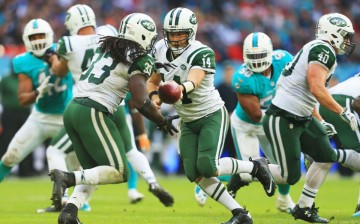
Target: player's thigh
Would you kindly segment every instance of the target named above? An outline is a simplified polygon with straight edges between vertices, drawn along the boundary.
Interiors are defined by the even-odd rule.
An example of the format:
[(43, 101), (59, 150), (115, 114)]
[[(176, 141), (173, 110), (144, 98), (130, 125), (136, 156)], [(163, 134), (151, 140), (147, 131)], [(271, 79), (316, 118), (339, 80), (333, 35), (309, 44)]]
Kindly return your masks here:
[(228, 113), (224, 107), (214, 113), (203, 118), (198, 121), (200, 126), (198, 142), (198, 148), (197, 169), (202, 175), (206, 177), (210, 177), (214, 175), (217, 169), (218, 161), (222, 153), (223, 148), (226, 137), (227, 132), (229, 125), (229, 118)]
[(312, 118), (312, 119), (308, 124), (304, 132), (300, 138), (302, 151), (311, 157), (317, 162), (321, 162), (325, 163), (330, 162), (336, 162), (336, 154), (332, 147), (328, 138), (326, 132), (323, 127), (320, 123), (316, 118)]
[(126, 115), (125, 106), (119, 106), (114, 114), (114, 118), (116, 126), (122, 138), (125, 150), (125, 152), (129, 152), (133, 147), (131, 140), (131, 133), (126, 120)]
[(35, 121), (29, 118), (18, 131), (14, 136), (8, 146), (7, 150), (2, 159), (4, 163), (9, 166), (13, 166), (17, 164), (21, 161), (35, 149), (35, 147), (39, 145), (45, 141), (48, 136), (44, 130), (43, 124), (39, 122)]
[[(324, 120), (334, 125), (335, 128), (337, 132), (337, 135), (340, 141), (344, 148), (353, 149), (359, 152), (360, 152), (360, 134), (359, 130), (355, 131), (352, 131), (352, 130), (346, 122), (341, 119), (341, 117), (333, 112), (322, 106), (320, 106), (319, 111)], [(353, 102), (353, 98), (348, 96), (340, 95), (333, 95), (334, 98), (341, 106), (346, 107), (352, 112), (355, 113), (352, 108), (351, 105), (352, 100)]]
[(179, 140), (180, 156), (182, 160), (184, 168), (185, 173), (187, 177), (191, 182), (196, 180), (196, 178), (200, 176), (200, 175), (197, 170), (196, 165), (197, 158), (198, 154), (197, 148), (198, 144), (198, 134), (193, 131), (186, 123), (182, 122), (181, 121), (180, 129), (181, 134)]
[(57, 149), (67, 154), (74, 151), (74, 149), (72, 145), (72, 143), (65, 129), (66, 128), (62, 128), (51, 141), (50, 145), (55, 147)]
[(295, 184), (299, 180), (301, 176), (300, 163), (301, 152), (300, 143), (300, 136), (304, 130), (304, 126), (306, 122), (297, 122), (287, 118), (279, 116), (267, 115), (264, 118), (263, 123), (264, 131), (272, 147), (272, 151), (274, 156), (277, 163), (281, 169), (281, 175), (286, 179), (289, 184)]

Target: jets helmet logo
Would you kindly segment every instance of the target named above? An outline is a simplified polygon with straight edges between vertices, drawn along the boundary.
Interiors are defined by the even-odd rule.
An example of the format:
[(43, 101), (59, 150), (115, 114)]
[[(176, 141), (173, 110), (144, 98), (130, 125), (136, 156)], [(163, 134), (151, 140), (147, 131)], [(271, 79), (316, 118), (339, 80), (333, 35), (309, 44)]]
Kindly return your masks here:
[(68, 21), (70, 19), (71, 15), (70, 13), (66, 13), (66, 21)]
[(330, 23), (339, 27), (343, 27), (347, 26), (347, 22), (342, 18), (338, 17), (333, 17), (329, 19), (329, 21)]
[(147, 20), (142, 20), (141, 23), (142, 26), (147, 30), (153, 32), (151, 31), (155, 31), (155, 26), (151, 21)]
[(197, 20), (195, 14), (192, 14), (189, 21), (190, 21), (190, 23), (194, 25), (197, 24)]

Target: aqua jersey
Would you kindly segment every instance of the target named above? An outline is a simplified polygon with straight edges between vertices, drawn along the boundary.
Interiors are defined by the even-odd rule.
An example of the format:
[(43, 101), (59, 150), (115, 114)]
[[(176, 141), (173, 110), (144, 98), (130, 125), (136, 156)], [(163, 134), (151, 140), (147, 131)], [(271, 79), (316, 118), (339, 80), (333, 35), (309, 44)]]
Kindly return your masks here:
[[(260, 102), (261, 109), (266, 109), (270, 104), (275, 95), (276, 88), (276, 84), (280, 76), (283, 69), (287, 63), (291, 61), (293, 57), (287, 51), (281, 50), (274, 50), (272, 56), (272, 73), (270, 78), (264, 76), (264, 75), (250, 71), (247, 67), (245, 63), (240, 66), (233, 75), (232, 86), (235, 91), (240, 94), (244, 94), (253, 95), (257, 96)], [(256, 123), (252, 121), (246, 113), (238, 101), (235, 111), (236, 115), (242, 120), (252, 124), (261, 125), (261, 123)]]
[(27, 76), (32, 80), (33, 86), (33, 90), (35, 90), (46, 76), (53, 75), (48, 83), (52, 83), (55, 85), (35, 104), (35, 109), (40, 112), (47, 114), (63, 114), (66, 107), (72, 97), (72, 88), (73, 82), (72, 77), (70, 72), (64, 78), (59, 78), (52, 74), (49, 70), (49, 65), (29, 52), (26, 52), (17, 56), (13, 60), (13, 67), (15, 74), (23, 74)]

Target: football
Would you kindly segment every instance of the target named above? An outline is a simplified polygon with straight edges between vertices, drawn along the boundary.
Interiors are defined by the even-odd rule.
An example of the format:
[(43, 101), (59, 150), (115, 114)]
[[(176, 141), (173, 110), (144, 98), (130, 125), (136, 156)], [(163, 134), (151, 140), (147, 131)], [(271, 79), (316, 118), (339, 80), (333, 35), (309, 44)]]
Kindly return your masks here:
[(158, 90), (159, 96), (162, 102), (169, 104), (173, 104), (177, 102), (181, 97), (181, 87), (174, 81), (166, 81), (160, 86)]

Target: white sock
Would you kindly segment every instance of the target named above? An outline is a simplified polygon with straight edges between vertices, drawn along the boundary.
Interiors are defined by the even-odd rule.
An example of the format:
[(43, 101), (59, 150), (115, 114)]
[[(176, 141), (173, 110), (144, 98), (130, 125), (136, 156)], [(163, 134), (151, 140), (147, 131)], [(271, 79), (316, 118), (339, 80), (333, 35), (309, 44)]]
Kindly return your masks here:
[(276, 184), (287, 184), (287, 183), (286, 179), (281, 176), (280, 166), (275, 164), (269, 164), (269, 169), (271, 173), (275, 180)]
[(347, 167), (357, 172), (359, 172), (360, 170), (360, 153), (350, 149), (344, 149), (346, 150), (341, 149), (337, 149), (338, 158), (337, 161), (339, 162), (346, 167)]
[(306, 181), (301, 195), (299, 201), (299, 207), (302, 208), (307, 207), (311, 207), (314, 202), (318, 190), (322, 184), (325, 180), (330, 169), (333, 163), (322, 163), (314, 162), (309, 168), (306, 175)]
[(50, 171), (54, 169), (58, 169), (64, 171), (68, 171), (67, 165), (65, 160), (66, 156), (66, 154), (59, 149), (55, 147), (50, 145), (47, 149), (46, 152), (49, 172)]
[(254, 165), (252, 162), (248, 161), (238, 160), (233, 158), (227, 157), (223, 158), (220, 158), (219, 161), (218, 172), (218, 176), (225, 175), (230, 175), (242, 173), (249, 173), (253, 170), (254, 166)]
[(197, 183), (200, 188), (209, 196), (224, 206), (231, 211), (234, 209), (238, 208), (242, 208), (230, 195), (226, 189), (225, 185), (222, 184), (217, 178), (213, 177), (209, 178), (203, 178)]
[(156, 181), (156, 178), (153, 172), (145, 155), (137, 150), (138, 149), (131, 149), (126, 155), (128, 160), (132, 166), (135, 171), (139, 174), (146, 180), (148, 184), (157, 182)]
[(79, 210), (83, 205), (90, 197), (97, 188), (97, 186), (85, 185), (78, 185), (76, 186), (75, 186), (74, 190), (70, 198), (67, 203), (71, 203), (77, 206)]
[(79, 184), (88, 185), (96, 185), (113, 184), (120, 183), (124, 182), (123, 178), (123, 174), (120, 171), (113, 167), (109, 166), (99, 166), (97, 167), (80, 171), (74, 171), (76, 185), (81, 185)]

